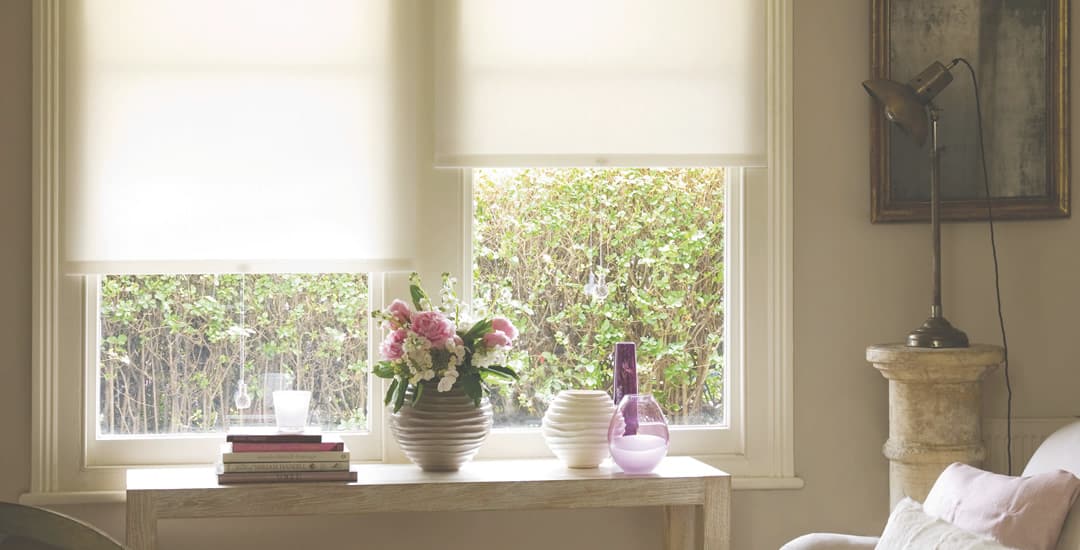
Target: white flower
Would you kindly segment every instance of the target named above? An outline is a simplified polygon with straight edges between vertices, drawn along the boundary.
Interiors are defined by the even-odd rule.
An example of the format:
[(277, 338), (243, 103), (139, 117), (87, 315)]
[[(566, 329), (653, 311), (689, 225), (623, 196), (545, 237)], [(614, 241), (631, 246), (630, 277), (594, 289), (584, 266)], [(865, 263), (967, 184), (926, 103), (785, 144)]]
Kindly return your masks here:
[(465, 346), (457, 344), (454, 339), (448, 339), (445, 346), (447, 351), (449, 352), (453, 360), (450, 364), (450, 368), (455, 368), (463, 364), (465, 358), (466, 352)]
[(402, 345), (405, 352), (409, 354), (420, 352), (426, 352), (430, 349), (431, 345), (430, 341), (413, 332), (410, 331), (407, 335)]
[(432, 380), (435, 376), (434, 370), (430, 369), (424, 370), (415, 370), (409, 380), (410, 384), (416, 384), (422, 380), (424, 381), (428, 381)]
[(403, 343), (403, 347), (411, 372), (416, 373), (420, 373), (433, 369), (433, 362), (430, 350), (431, 345), (428, 340), (413, 333), (409, 333)]
[[(447, 392), (451, 390), (454, 384), (457, 380), (457, 375), (456, 371), (448, 371), (440, 380), (436, 389), (440, 392)], [(452, 372), (453, 376), (450, 376)]]
[(473, 365), (477, 367), (482, 367), (505, 364), (507, 356), (506, 351), (501, 349), (487, 349), (484, 351), (473, 354)]

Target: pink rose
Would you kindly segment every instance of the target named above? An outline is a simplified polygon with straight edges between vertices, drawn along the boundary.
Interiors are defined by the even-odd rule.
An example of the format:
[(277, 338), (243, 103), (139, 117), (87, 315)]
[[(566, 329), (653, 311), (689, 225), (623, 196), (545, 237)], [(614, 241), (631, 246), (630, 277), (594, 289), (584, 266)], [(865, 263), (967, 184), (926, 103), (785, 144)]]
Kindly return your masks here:
[(407, 324), (410, 320), (412, 315), (412, 311), (406, 303), (399, 299), (395, 299), (388, 307), (386, 311), (392, 318), (391, 324), (393, 328), (399, 328)]
[(492, 349), (509, 347), (511, 344), (511, 338), (507, 334), (500, 330), (496, 330), (483, 336), (484, 345)]
[(402, 329), (398, 329), (391, 332), (381, 344), (380, 351), (383, 358), (392, 361), (400, 359), (404, 355), (403, 344), (406, 338), (407, 334), (406, 330)]
[(491, 319), (491, 322), (493, 330), (502, 332), (511, 340), (517, 339), (518, 331), (511, 321), (504, 317), (496, 316)]
[(455, 334), (455, 329), (453, 324), (443, 313), (436, 311), (423, 311), (415, 314), (412, 318), (410, 327), (412, 331), (429, 340), (433, 345), (444, 345), (447, 340), (452, 338)]
[(463, 349), (464, 345), (464, 341), (460, 336), (455, 333), (452, 338), (451, 338), (446, 341), (447, 350), (452, 343), (456, 349)]

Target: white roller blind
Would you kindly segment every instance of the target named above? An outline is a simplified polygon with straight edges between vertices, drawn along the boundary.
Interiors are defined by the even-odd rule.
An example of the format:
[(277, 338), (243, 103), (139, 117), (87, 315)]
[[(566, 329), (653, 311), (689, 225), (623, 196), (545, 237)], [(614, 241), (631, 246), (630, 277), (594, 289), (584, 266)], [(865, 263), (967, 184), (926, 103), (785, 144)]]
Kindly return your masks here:
[(415, 100), (408, 68), (415, 65), (407, 34), (413, 26), (396, 18), (397, 0), (72, 0), (64, 5), (65, 102), (62, 253), (68, 273), (283, 272), (358, 271), (410, 269), (412, 256), (411, 206), (415, 201), (415, 165), (403, 145), (412, 141), (415, 125), (404, 102)]
[(765, 40), (764, 3), (759, 0), (440, 0), (436, 2), (436, 164), (446, 166), (631, 165), (765, 165)]

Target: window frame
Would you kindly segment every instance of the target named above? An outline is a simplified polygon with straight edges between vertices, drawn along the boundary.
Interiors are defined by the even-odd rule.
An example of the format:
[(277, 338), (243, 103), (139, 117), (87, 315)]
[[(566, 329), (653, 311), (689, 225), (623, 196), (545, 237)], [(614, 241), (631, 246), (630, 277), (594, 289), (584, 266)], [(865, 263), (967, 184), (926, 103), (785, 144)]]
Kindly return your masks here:
[[(732, 245), (742, 250), (741, 277), (731, 277), (745, 282), (737, 308), (745, 320), (732, 330), (741, 331), (741, 384), (730, 384), (729, 403), (742, 403), (741, 433), (721, 449), (711, 445), (686, 451), (733, 474), (736, 489), (799, 489), (803, 482), (795, 476), (793, 443), (792, 272), (793, 252), (792, 169), (792, 0), (768, 0), (766, 8), (768, 81), (767, 169), (743, 169), (743, 216), (739, 216), (741, 241)], [(63, 168), (61, 124), (63, 113), (62, 65), (59, 38), (62, 21), (62, 0), (41, 0), (33, 4), (33, 71), (32, 246), (33, 291), (31, 488), (20, 501), (41, 504), (123, 500), (124, 475), (133, 460), (88, 460), (86, 427), (96, 425), (85, 418), (86, 406), (97, 376), (89, 381), (84, 361), (90, 343), (83, 320), (88, 296), (83, 279), (62, 274), (59, 251), (62, 219), (59, 205), (60, 185)], [(427, 168), (419, 170), (422, 191), (431, 195), (420, 207), (436, 222), (449, 219), (461, 229), (453, 239), (471, 240), (464, 219), (471, 219), (472, 190), (462, 183), (463, 172)], [(539, 433), (517, 433), (525, 430), (498, 430), (481, 450), (479, 458), (492, 458), (505, 454), (547, 455)], [(420, 272), (428, 280), (446, 270), (460, 272), (468, 293), (471, 283), (471, 253), (462, 246), (449, 247), (456, 260), (430, 246), (421, 250)], [(406, 289), (404, 276), (385, 275), (377, 296), (372, 290), (370, 307), (379, 307)], [(402, 462), (406, 459), (386, 437), (371, 445), (385, 462)], [(376, 379), (369, 386), (373, 405), (378, 403), (386, 381)], [(445, 204), (462, 204), (458, 212), (446, 212)], [(148, 461), (177, 455), (150, 453)], [(372, 427), (375, 423), (376, 406), (372, 407)], [(457, 202), (443, 202), (450, 194)]]

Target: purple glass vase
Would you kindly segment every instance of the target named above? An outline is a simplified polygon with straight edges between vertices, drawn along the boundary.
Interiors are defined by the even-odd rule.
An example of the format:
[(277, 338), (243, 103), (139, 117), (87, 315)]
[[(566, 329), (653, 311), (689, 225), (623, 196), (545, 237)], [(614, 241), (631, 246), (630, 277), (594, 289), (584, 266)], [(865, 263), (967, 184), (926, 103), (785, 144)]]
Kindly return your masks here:
[(615, 463), (626, 473), (637, 474), (650, 473), (666, 455), (670, 438), (668, 424), (658, 404), (651, 394), (626, 394), (621, 400), (609, 425), (608, 436), (609, 449)]

